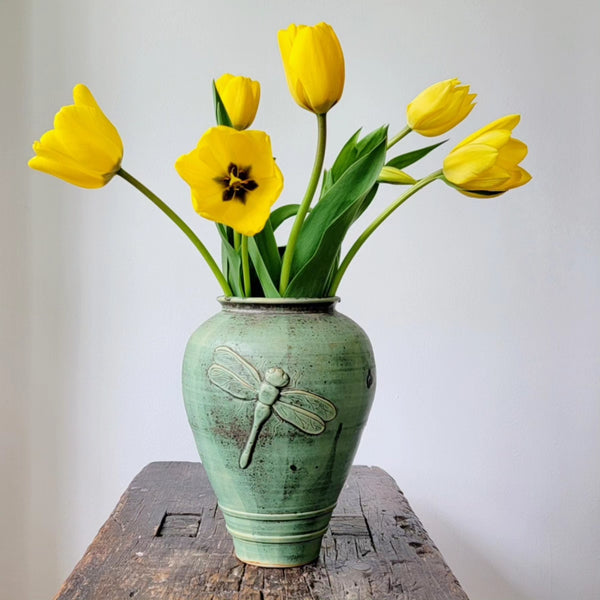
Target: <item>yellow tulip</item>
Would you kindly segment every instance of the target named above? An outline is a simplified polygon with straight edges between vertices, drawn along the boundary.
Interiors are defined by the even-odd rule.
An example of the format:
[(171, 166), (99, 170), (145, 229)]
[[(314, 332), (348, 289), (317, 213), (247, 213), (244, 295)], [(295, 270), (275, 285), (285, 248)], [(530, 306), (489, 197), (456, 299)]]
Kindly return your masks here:
[(465, 139), (452, 150), (445, 159), (443, 165), (443, 173), (446, 180), (464, 194), (473, 197), (487, 197), (499, 195), (510, 189), (525, 185), (531, 178), (530, 174), (518, 165), (525, 158), (528, 150), (526, 144), (511, 137), (512, 131), (520, 121), (520, 115), (509, 115), (494, 121)]
[(432, 137), (444, 134), (458, 124), (470, 113), (474, 106), (473, 101), (477, 94), (469, 94), (469, 86), (461, 85), (459, 79), (450, 79), (432, 85), (419, 94), (407, 107), (407, 121), (410, 128), (423, 136)]
[(177, 160), (175, 167), (179, 174), (191, 187), (192, 201), (195, 211), (205, 218), (231, 227), (239, 233), (252, 237), (263, 229), (270, 215), (270, 209), (283, 189), (283, 177), (272, 155), (270, 138), (266, 133), (254, 130), (238, 131), (229, 127), (219, 126), (210, 129), (203, 135), (195, 149)]
[(240, 130), (247, 129), (253, 122), (257, 112), (260, 98), (260, 83), (246, 77), (223, 74), (215, 83), (216, 87), (234, 128)]
[(27, 164), (32, 168), (50, 174), (67, 182), (85, 188), (100, 188), (107, 184), (120, 168), (123, 155), (123, 145), (118, 132), (101, 110), (88, 88), (82, 84), (77, 84), (73, 91), (74, 105), (64, 106), (56, 115), (54, 121), (54, 129), (45, 133), (39, 141), (34, 142), (33, 149), (36, 154)]
[(302, 107), (318, 115), (327, 113), (342, 97), (345, 79), (345, 69), (343, 52), (338, 39), (332, 27), (324, 22), (315, 26), (291, 25), (285, 30), (278, 31), (279, 46), (290, 92), (295, 101)]

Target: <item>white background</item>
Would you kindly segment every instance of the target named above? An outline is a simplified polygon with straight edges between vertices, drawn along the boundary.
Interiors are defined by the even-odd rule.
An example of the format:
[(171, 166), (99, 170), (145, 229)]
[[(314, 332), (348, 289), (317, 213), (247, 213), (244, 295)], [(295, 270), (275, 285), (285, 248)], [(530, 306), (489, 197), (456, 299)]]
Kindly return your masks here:
[[(0, 360), (1, 416), (0, 596), (3, 600), (52, 598), (132, 478), (150, 460), (198, 460), (180, 394), (180, 367), (185, 340), (197, 325), (218, 310), (218, 287), (190, 243), (157, 209), (119, 178), (98, 192), (82, 190), (26, 168), (31, 142), (48, 129), (59, 106), (72, 103), (71, 88), (84, 81), (122, 134), (126, 149), (124, 167), (169, 201), (216, 252), (215, 227), (193, 214), (187, 186), (172, 167), (213, 122), (210, 81), (227, 71), (261, 80), (263, 99), (255, 127), (269, 132), (287, 184), (281, 202), (299, 201), (312, 163), (315, 135), (314, 116), (297, 108), (288, 94), (276, 42), (276, 31), (292, 23), (331, 22), (340, 37), (348, 64), (344, 100), (330, 112), (329, 164), (344, 140), (361, 125), (367, 131), (387, 122), (394, 133), (403, 127), (405, 105), (428, 84), (455, 76), (472, 85), (480, 104), (451, 135), (452, 141), (412, 171), (418, 177), (438, 168), (450, 145), (492, 120), (515, 111), (523, 115), (515, 136), (527, 142), (531, 153), (523, 164), (534, 176), (528, 186), (488, 201), (467, 198), (437, 182), (409, 201), (362, 250), (341, 287), (341, 311), (358, 321), (371, 336), (378, 362), (378, 396), (356, 462), (382, 466), (395, 477), (472, 600), (597, 600), (600, 594), (600, 320), (597, 307), (600, 290), (600, 72), (599, 3), (550, 1), (262, 1), (4, 0), (0, 4), (1, 76)], [(401, 143), (399, 152), (429, 143), (414, 134)], [(379, 211), (396, 191), (387, 188), (377, 201)]]

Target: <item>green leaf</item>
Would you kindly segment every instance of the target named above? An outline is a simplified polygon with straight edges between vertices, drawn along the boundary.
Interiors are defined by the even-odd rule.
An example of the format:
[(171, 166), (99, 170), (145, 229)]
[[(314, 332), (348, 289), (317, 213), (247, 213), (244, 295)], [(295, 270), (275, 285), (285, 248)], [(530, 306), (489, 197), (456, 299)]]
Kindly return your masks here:
[(217, 125), (222, 125), (232, 127), (232, 123), (230, 118), (219, 94), (217, 90), (216, 84), (213, 79), (213, 96), (215, 108), (215, 112)]
[(341, 246), (336, 255), (329, 273), (324, 289), (325, 291), (320, 295), (325, 295), (330, 288), (333, 282), (333, 279), (339, 267), (341, 255)]
[(248, 252), (258, 279), (264, 293), (265, 297), (272, 297), (277, 298), (281, 297), (276, 286), (274, 284), (257, 243), (256, 236), (248, 239)]
[(320, 196), (324, 194), (327, 189), (329, 189), (334, 182), (331, 170), (328, 170), (324, 169), (323, 174), (323, 178), (321, 191)]
[(254, 240), (258, 251), (272, 281), (279, 282), (281, 271), (281, 258), (271, 223), (268, 220), (263, 230), (254, 236)]
[[(356, 215), (362, 207), (366, 199), (372, 199), (372, 190), (385, 160), (387, 137), (387, 127), (382, 127), (356, 143), (356, 134), (350, 140), (355, 148), (350, 152), (348, 144), (343, 148), (344, 159), (338, 163), (339, 170), (333, 184), (324, 194), (306, 219), (298, 239), (292, 266), (293, 277), (285, 293), (287, 297), (318, 297), (326, 292), (326, 284), (329, 279), (344, 238)], [(352, 153), (355, 157), (352, 161), (348, 158)]]
[(367, 193), (363, 199), (355, 215), (354, 220), (355, 222), (360, 217), (369, 206), (374, 198), (377, 192), (378, 188), (378, 184), (376, 182)]
[[(224, 249), (222, 245), (221, 254), (221, 266), (225, 279), (229, 281), (229, 263), (226, 251)], [(221, 238), (225, 237), (227, 240), (227, 229), (223, 224), (215, 223), (216, 227)]]
[(239, 252), (235, 250), (229, 241), (227, 233), (228, 228), (221, 224), (217, 224), (217, 228), (221, 237), (222, 243), (222, 257), (225, 275), (232, 289), (233, 293), (237, 296), (243, 296), (243, 288), (241, 270), (241, 257)]
[(230, 227), (220, 223), (215, 222), (215, 226), (216, 226), (220, 236), (224, 237), (229, 243), (232, 247), (234, 243), (234, 230)]
[(279, 226), (286, 220), (296, 215), (300, 207), (300, 204), (290, 204), (279, 207), (272, 212), (270, 216), (270, 221), (273, 231), (276, 231)]
[(357, 141), (361, 131), (361, 128), (352, 135), (343, 147), (331, 168), (324, 173), (323, 184), (321, 194), (322, 197), (327, 190), (331, 187), (355, 160), (358, 153), (357, 146)]
[(393, 167), (401, 170), (421, 159), (433, 150), (449, 140), (444, 140), (440, 142), (423, 148), (400, 155), (388, 161), (385, 166)]

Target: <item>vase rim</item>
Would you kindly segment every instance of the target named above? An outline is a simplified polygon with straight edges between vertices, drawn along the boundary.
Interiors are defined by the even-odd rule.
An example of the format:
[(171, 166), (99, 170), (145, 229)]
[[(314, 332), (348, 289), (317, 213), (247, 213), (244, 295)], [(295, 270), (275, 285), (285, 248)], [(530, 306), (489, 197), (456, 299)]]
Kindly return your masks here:
[(253, 297), (220, 296), (216, 299), (223, 306), (240, 305), (238, 304), (265, 306), (280, 306), (329, 305), (333, 305), (341, 301), (339, 296), (312, 298), (275, 298)]

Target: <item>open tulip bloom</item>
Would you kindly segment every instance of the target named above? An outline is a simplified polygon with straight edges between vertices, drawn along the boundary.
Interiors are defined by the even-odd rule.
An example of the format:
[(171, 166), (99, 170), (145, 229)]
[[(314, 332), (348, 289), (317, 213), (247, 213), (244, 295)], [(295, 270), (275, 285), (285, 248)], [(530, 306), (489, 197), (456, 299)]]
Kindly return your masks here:
[[(32, 145), (36, 155), (28, 162), (31, 167), (84, 188), (101, 188), (117, 174), (144, 194), (176, 224), (199, 251), (227, 296), (312, 298), (334, 296), (352, 259), (370, 236), (400, 205), (425, 186), (439, 179), (469, 197), (492, 198), (527, 183), (532, 177), (519, 165), (527, 153), (527, 145), (511, 136), (521, 117), (513, 114), (496, 120), (463, 140), (444, 158), (442, 168), (420, 179), (406, 170), (446, 140), (390, 157), (390, 150), (411, 132), (427, 137), (442, 136), (466, 118), (473, 109), (475, 95), (455, 77), (432, 85), (416, 96), (406, 109), (407, 124), (395, 136), (388, 136), (387, 125), (361, 137), (360, 129), (350, 137), (331, 166), (324, 171), (327, 114), (342, 98), (345, 79), (344, 55), (336, 34), (329, 24), (321, 23), (313, 27), (291, 25), (277, 35), (285, 74), (291, 97), (302, 108), (315, 114), (317, 122), (317, 150), (304, 198), (275, 207), (283, 188), (283, 176), (274, 158), (270, 138), (265, 132), (248, 129), (254, 121), (260, 98), (260, 84), (248, 78), (226, 74), (213, 82), (216, 122), (201, 137), (196, 147), (180, 157), (174, 167), (190, 187), (193, 208), (199, 215), (215, 222), (222, 249), (221, 267), (188, 224), (148, 188), (122, 168), (123, 146), (118, 131), (105, 115), (86, 86), (79, 84), (73, 89), (74, 105), (63, 107), (55, 117), (54, 127)], [(404, 186), (404, 192), (363, 228), (347, 252), (342, 252), (342, 244), (350, 228), (356, 225), (382, 184)], [(288, 240), (279, 240), (278, 227), (288, 219), (293, 220)]]

